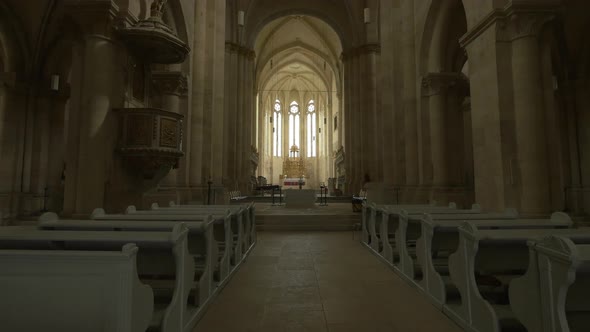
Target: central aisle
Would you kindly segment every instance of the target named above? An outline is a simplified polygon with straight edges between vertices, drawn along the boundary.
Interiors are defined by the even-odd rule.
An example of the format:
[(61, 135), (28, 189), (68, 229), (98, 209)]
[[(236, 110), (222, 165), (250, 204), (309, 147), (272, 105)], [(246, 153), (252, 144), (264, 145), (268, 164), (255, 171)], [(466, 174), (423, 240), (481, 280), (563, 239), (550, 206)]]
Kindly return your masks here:
[(218, 297), (194, 331), (237, 332), (255, 331), (266, 332), (342, 331), (369, 332), (417, 332), (422, 331), (453, 332), (462, 330), (432, 306), (423, 295), (402, 280), (358, 242), (358, 231), (353, 241), (352, 232), (258, 232), (258, 242), (251, 255)]

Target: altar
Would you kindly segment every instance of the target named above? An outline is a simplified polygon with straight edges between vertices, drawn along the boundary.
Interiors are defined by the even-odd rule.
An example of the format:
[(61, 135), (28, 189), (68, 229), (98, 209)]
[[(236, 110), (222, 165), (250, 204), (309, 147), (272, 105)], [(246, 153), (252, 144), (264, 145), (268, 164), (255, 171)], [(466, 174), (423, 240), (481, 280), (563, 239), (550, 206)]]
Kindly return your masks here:
[(296, 189), (289, 189), (284, 191), (285, 195), (284, 199), (286, 208), (314, 208), (316, 207), (315, 203), (316, 199), (316, 191), (312, 189), (304, 189), (300, 190)]
[(305, 186), (306, 182), (305, 179), (301, 178), (284, 178), (283, 181), (283, 186), (286, 187), (290, 187), (288, 186), (295, 187), (299, 188), (300, 181), (302, 186)]

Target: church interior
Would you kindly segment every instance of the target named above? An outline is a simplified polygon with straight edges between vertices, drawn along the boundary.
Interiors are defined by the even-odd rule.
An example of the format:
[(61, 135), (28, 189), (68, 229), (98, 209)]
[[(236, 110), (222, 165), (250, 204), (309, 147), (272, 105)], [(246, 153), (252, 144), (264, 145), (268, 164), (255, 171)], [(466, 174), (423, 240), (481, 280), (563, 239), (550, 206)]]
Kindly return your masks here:
[(587, 331), (590, 321), (590, 241), (590, 35), (590, 2), (583, 0), (0, 0), (0, 294), (0, 331), (196, 331), (421, 331), (528, 332)]

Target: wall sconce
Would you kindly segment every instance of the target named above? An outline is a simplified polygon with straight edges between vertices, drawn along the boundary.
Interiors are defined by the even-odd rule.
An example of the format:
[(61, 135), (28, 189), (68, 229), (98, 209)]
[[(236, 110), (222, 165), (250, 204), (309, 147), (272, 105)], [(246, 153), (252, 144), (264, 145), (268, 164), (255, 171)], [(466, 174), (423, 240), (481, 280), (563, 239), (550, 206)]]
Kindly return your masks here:
[(243, 11), (238, 11), (238, 25), (241, 27), (245, 26), (244, 25), (245, 12)]
[(56, 74), (52, 75), (51, 74), (50, 85), (50, 89), (53, 91), (59, 91), (60, 76)]
[(371, 23), (371, 21), (370, 8), (364, 8), (364, 23), (366, 24)]

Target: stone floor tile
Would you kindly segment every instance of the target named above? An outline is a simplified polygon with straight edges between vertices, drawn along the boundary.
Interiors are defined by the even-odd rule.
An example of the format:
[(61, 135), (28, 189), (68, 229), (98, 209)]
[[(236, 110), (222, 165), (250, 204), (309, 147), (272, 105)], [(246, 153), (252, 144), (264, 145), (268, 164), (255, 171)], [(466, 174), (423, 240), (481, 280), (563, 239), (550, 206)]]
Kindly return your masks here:
[(433, 306), (415, 287), (410, 285), (358, 242), (358, 235), (354, 241), (349, 232), (262, 232), (258, 236), (258, 242), (252, 253), (214, 301), (194, 331), (247, 332), (307, 332), (346, 332), (351, 331), (366, 332), (460, 332), (460, 328)]

